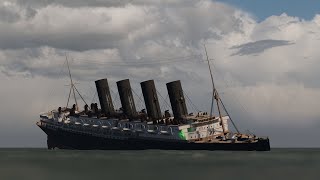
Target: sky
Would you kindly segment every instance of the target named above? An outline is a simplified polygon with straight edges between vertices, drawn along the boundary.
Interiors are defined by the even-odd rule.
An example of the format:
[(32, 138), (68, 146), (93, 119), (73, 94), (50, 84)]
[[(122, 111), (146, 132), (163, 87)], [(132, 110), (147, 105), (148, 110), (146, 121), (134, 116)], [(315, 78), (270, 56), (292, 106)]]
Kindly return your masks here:
[(227, 3), (231, 5), (235, 6), (253, 14), (255, 16), (256, 16), (259, 21), (262, 21), (272, 15), (280, 15), (284, 12), (290, 16), (293, 16), (298, 17), (302, 19), (309, 20), (313, 18), (315, 14), (319, 13), (319, 1), (315, 0), (305, 0), (301, 1), (297, 0), (269, 0), (265, 1), (253, 0), (218, 0), (221, 2)]
[(270, 137), (272, 147), (320, 147), (320, 120), (320, 84), (319, 77), (320, 55), (318, 49), (320, 45), (320, 6), (316, 0), (302, 1), (295, 0), (269, 1), (230, 0), (224, 1), (198, 0), (107, 0), (10, 0), (0, 0), (0, 96), (0, 147), (46, 147), (46, 136), (35, 124), (41, 112), (46, 112), (66, 104), (69, 84), (65, 62), (66, 53), (70, 61), (72, 74), (82, 95), (87, 102), (96, 102), (94, 80), (108, 78), (116, 108), (120, 106), (116, 85), (116, 81), (129, 78), (136, 95), (135, 102), (138, 110), (144, 108), (143, 102), (138, 98), (141, 94), (140, 82), (154, 78), (158, 90), (164, 98), (160, 102), (163, 111), (168, 108), (164, 100), (167, 95), (165, 83), (181, 79), (183, 90), (197, 108), (187, 101), (189, 113), (198, 110), (209, 111), (211, 91), (210, 80), (203, 44), (207, 47), (210, 60), (213, 65), (213, 73), (217, 88), (230, 114), (240, 130), (244, 132), (248, 130), (258, 135)]

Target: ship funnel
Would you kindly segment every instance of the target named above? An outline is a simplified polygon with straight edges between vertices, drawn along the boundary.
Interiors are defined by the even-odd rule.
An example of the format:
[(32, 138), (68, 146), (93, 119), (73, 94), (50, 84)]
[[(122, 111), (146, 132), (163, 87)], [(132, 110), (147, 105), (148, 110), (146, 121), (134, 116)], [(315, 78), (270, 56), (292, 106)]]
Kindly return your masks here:
[(184, 96), (180, 80), (176, 81), (170, 82), (166, 84), (172, 108), (174, 116), (176, 119), (180, 119), (187, 115), (188, 114)]
[(122, 108), (125, 115), (130, 118), (130, 117), (134, 117), (138, 114), (137, 113), (131, 88), (130, 84), (129, 79), (125, 79), (125, 80), (118, 81), (117, 84), (119, 94), (121, 103), (122, 104)]
[(97, 91), (99, 99), (102, 112), (103, 113), (106, 115), (112, 115), (114, 112), (114, 107), (112, 101), (112, 100), (108, 83), (108, 80), (106, 79), (103, 79), (95, 81)]
[(141, 86), (143, 95), (147, 111), (148, 117), (152, 119), (153, 120), (161, 119), (161, 112), (159, 102), (157, 95), (157, 93), (154, 82), (153, 80), (150, 80), (139, 83), (141, 84)]

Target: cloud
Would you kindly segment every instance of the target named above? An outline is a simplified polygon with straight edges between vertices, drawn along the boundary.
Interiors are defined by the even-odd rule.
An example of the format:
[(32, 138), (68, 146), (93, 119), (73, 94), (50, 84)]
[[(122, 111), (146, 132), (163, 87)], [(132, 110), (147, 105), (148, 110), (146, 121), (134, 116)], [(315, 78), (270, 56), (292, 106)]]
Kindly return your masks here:
[(268, 49), (273, 48), (279, 46), (284, 46), (292, 44), (288, 41), (282, 40), (259, 40), (261, 41), (252, 42), (244, 44), (237, 46), (231, 47), (231, 49), (237, 49), (237, 52), (233, 54), (232, 55), (232, 56), (239, 55), (243, 56), (244, 55), (256, 55), (261, 53)]
[(20, 14), (18, 14), (17, 9), (14, 8), (16, 7), (9, 5), (11, 4), (2, 4), (0, 7), (0, 21), (4, 22), (11, 23), (18, 21), (20, 18)]
[[(235, 10), (221, 3), (208, 3), (208, 1), (192, 1), (192, 5), (185, 7), (191, 2), (187, 1), (171, 1), (186, 5), (177, 8), (161, 5), (157, 6), (145, 4), (146, 5), (133, 4), (129, 3), (119, 7), (89, 7), (85, 6), (76, 8), (63, 6), (58, 4), (49, 5), (41, 8), (30, 10), (30, 7), (25, 7), (12, 3), (9, 5), (19, 10), (17, 15), (25, 18), (20, 18), (20, 21), (13, 23), (2, 22), (3, 26), (0, 32), (0, 48), (5, 49), (34, 48), (44, 46), (48, 46), (60, 49), (65, 49), (77, 51), (84, 51), (94, 49), (124, 48), (131, 49), (141, 43), (149, 43), (146, 41), (152, 39), (151, 43), (163, 45), (167, 46), (174, 43), (179, 43), (183, 45), (188, 44), (193, 46), (198, 45), (198, 41), (204, 36), (209, 39), (212, 36), (217, 36), (216, 31), (221, 34), (225, 34), (231, 31), (230, 27), (237, 29), (242, 24), (236, 20), (240, 19), (232, 16), (219, 16), (218, 14), (224, 12), (235, 13)], [(33, 14), (33, 18), (26, 19), (29, 14)], [(194, 18), (203, 19), (202, 21), (193, 21)], [(219, 27), (213, 27), (212, 23), (219, 24)], [(27, 13), (24, 11), (29, 11), (34, 13)], [(217, 23), (223, 21), (223, 24)]]
[[(255, 129), (262, 134), (271, 135), (276, 146), (282, 143), (272, 133), (279, 134), (281, 126), (288, 136), (296, 134), (289, 129), (316, 130), (318, 123), (314, 120), (320, 118), (317, 108), (319, 104), (316, 100), (320, 95), (320, 85), (316, 77), (320, 76), (318, 69), (320, 56), (317, 49), (320, 45), (320, 15), (316, 15), (313, 19), (308, 21), (286, 15), (272, 16), (258, 23), (250, 14), (226, 4), (207, 0), (196, 1), (190, 0), (146, 1), (98, 1), (28, 0), (27, 1), (0, 1), (0, 77), (7, 87), (0, 90), (0, 96), (7, 104), (1, 108), (4, 120), (6, 127), (13, 123), (20, 123), (20, 119), (24, 119), (26, 124), (34, 123), (38, 112), (47, 110), (39, 103), (48, 97), (44, 93), (56, 89), (55, 101), (45, 101), (50, 108), (55, 108), (64, 102), (68, 90), (64, 85), (69, 83), (66, 77), (67, 71), (62, 66), (67, 53), (71, 64), (72, 73), (87, 101), (91, 101), (95, 93), (93, 81), (100, 78), (108, 77), (112, 90), (117, 93), (115, 82), (130, 77), (133, 89), (140, 95), (139, 82), (155, 78), (157, 87), (165, 99), (166, 95), (165, 82), (181, 79), (184, 90), (199, 109), (208, 110), (211, 93), (209, 76), (204, 54), (203, 43), (207, 44), (208, 51), (214, 70), (214, 76), (218, 89), (241, 129)], [(25, 112), (13, 113), (13, 107), (20, 109), (27, 107), (27, 101), (34, 104)], [(300, 144), (311, 145), (312, 140)], [(136, 104), (144, 105), (136, 99)], [(189, 106), (189, 111), (195, 110)], [(39, 131), (39, 137), (44, 135)]]
[[(170, 59), (177, 57), (193, 57), (199, 60), (199, 45), (206, 39), (213, 37), (218, 38), (233, 31), (233, 28), (240, 29), (242, 22), (239, 17), (247, 15), (221, 3), (212, 3), (209, 1), (171, 1), (181, 4), (185, 6), (175, 8), (162, 5), (129, 3), (121, 7), (70, 7), (53, 4), (36, 9), (33, 17), (28, 19), (22, 18), (17, 22), (6, 24), (0, 31), (0, 45), (2, 57), (1, 59), (3, 72), (7, 74), (13, 74), (16, 72), (24, 72), (31, 75), (41, 75), (51, 77), (56, 77), (53, 73), (58, 64), (54, 63), (48, 63), (48, 61), (57, 62), (53, 59), (63, 59), (65, 51), (79, 59), (86, 60), (81, 66), (88, 67), (85, 63), (89, 61), (91, 65), (95, 63), (92, 59), (98, 59), (98, 63), (105, 63), (117, 61), (123, 64), (132, 61), (154, 61)], [(234, 17), (229, 15), (219, 16), (220, 13), (235, 13)], [(25, 8), (18, 4), (10, 3), (17, 9)], [(111, 50), (116, 57), (104, 53)], [(193, 18), (204, 19), (201, 21), (194, 21)], [(129, 64), (138, 69), (139, 65)], [(190, 2), (194, 2), (191, 5), (187, 6)], [(24, 12), (19, 15), (24, 17)]]
[(128, 4), (139, 5), (144, 5), (142, 6), (148, 5), (148, 6), (152, 5), (159, 6), (169, 6), (174, 7), (189, 6), (194, 4), (194, 3), (199, 0), (183, 0), (185, 1), (177, 0), (164, 0), (160, 1), (156, 0), (93, 0), (89, 1), (83, 0), (13, 0), (18, 4), (24, 6), (41, 7), (39, 8), (44, 7), (52, 5), (57, 5), (67, 7), (77, 8), (82, 7), (122, 7)]

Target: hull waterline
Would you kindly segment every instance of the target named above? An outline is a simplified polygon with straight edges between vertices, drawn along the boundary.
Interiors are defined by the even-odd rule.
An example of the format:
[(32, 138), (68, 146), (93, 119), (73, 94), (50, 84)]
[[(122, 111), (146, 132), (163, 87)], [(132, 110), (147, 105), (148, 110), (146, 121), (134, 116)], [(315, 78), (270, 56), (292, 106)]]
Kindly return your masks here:
[(113, 139), (102, 137), (98, 137), (86, 134), (81, 133), (77, 133), (66, 131), (49, 129), (44, 127), (40, 127), (47, 135), (47, 143), (48, 149), (53, 149), (57, 148), (62, 149), (90, 150), (145, 150), (149, 149), (170, 150), (207, 150), (214, 151), (212, 150), (235, 151), (270, 151), (270, 143), (268, 138), (264, 139), (262, 138), (255, 142), (228, 143), (221, 142), (217, 143), (213, 142), (203, 143), (192, 143), (184, 141), (162, 141), (132, 138), (128, 139)]

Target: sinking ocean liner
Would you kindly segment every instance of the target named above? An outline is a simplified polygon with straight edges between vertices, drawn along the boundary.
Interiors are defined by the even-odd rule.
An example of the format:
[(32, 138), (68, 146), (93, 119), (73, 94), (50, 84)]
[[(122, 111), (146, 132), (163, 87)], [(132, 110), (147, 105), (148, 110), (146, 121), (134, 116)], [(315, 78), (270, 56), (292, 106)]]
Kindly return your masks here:
[[(36, 123), (47, 135), (47, 145), (48, 149), (55, 149), (102, 150), (140, 150), (151, 149), (174, 150), (220, 150), (243, 151), (270, 151), (270, 145), (268, 137), (261, 137), (251, 134), (243, 134), (235, 127), (236, 132), (231, 132), (228, 123), (234, 124), (225, 107), (214, 85), (209, 61), (207, 58), (212, 82), (212, 101), (211, 110), (214, 101), (218, 111), (218, 115), (214, 116), (210, 113), (203, 112), (191, 113), (188, 112), (182, 87), (180, 80), (166, 83), (167, 88), (173, 115), (167, 110), (162, 114), (159, 103), (158, 94), (153, 80), (141, 82), (141, 87), (146, 109), (139, 112), (136, 109), (130, 83), (128, 79), (122, 80), (117, 82), (117, 86), (122, 107), (115, 111), (107, 79), (95, 80), (96, 88), (100, 103), (100, 109), (97, 103), (85, 105), (83, 110), (79, 110), (77, 102), (71, 108), (65, 107), (61, 107), (46, 113), (40, 114), (40, 120)], [(68, 102), (69, 103), (70, 96), (79, 93), (80, 97), (83, 99), (73, 82), (68, 64), (71, 85)], [(222, 111), (227, 112), (224, 116)]]

